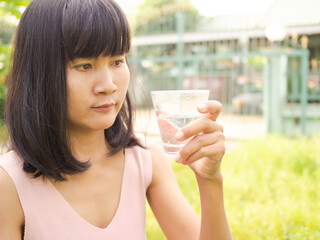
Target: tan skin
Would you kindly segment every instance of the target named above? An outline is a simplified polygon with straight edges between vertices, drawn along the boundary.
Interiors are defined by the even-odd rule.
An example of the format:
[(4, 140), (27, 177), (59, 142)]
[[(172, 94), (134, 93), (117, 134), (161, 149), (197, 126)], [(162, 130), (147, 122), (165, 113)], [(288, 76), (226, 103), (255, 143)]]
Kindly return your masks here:
[[(92, 167), (86, 172), (73, 176), (68, 176), (68, 182), (52, 182), (56, 188), (79, 215), (89, 223), (101, 228), (107, 227), (116, 212), (120, 198), (121, 184), (124, 167), (124, 155), (122, 151), (111, 157), (106, 157), (111, 148), (105, 141), (103, 130), (111, 126), (123, 103), (128, 86), (130, 77), (125, 56), (101, 57), (94, 59), (77, 59), (69, 64), (67, 68), (69, 116), (70, 128), (68, 132), (71, 140), (73, 154), (80, 160), (92, 159)], [(160, 146), (151, 142), (150, 149), (153, 165), (153, 174), (152, 181), (147, 191), (147, 197), (151, 207), (167, 239), (179, 240), (210, 239), (232, 239), (226, 218), (223, 204), (222, 187), (222, 176), (220, 170), (221, 161), (225, 151), (224, 144), (223, 129), (216, 121), (221, 109), (221, 104), (213, 101), (208, 101), (197, 110), (205, 116), (182, 129), (182, 136), (176, 138), (181, 141), (192, 136), (191, 140), (181, 151), (177, 161), (190, 166), (194, 172), (199, 185), (202, 213), (201, 221), (182, 194), (166, 155)], [(24, 215), (14, 184), (4, 170), (0, 167), (0, 196), (7, 196), (0, 198), (0, 239), (5, 240), (21, 239), (21, 230), (24, 224)]]

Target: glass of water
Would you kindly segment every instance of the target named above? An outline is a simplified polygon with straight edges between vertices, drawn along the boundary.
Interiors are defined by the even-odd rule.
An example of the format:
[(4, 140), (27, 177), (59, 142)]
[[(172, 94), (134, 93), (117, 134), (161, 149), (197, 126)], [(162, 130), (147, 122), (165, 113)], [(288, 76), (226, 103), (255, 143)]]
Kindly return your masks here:
[(167, 91), (152, 91), (151, 94), (153, 104), (156, 115), (159, 128), (161, 136), (163, 146), (165, 151), (170, 154), (177, 154), (181, 148), (185, 145), (188, 140), (181, 142), (176, 140), (175, 135), (179, 130), (189, 123), (201, 117), (203, 115), (197, 111), (197, 105), (201, 104), (208, 100), (209, 96), (209, 90), (169, 90)]

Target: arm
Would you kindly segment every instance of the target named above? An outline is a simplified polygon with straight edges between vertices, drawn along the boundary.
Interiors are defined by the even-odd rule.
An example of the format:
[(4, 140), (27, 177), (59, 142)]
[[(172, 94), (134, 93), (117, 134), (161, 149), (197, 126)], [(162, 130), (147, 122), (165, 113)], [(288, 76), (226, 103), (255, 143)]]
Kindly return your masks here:
[(223, 129), (221, 125), (215, 122), (221, 111), (222, 105), (216, 101), (210, 101), (198, 107), (198, 111), (204, 114), (204, 117), (184, 127), (176, 136), (178, 140), (183, 141), (186, 139), (191, 138), (191, 140), (181, 149), (176, 161), (189, 166), (195, 173), (200, 193), (201, 205), (201, 229), (200, 240), (211, 239), (227, 240), (232, 238), (228, 224), (224, 207), (223, 196), (223, 180), (220, 167), (225, 151)]
[(152, 181), (148, 189), (147, 194), (148, 201), (153, 212), (160, 226), (168, 240), (193, 240), (198, 238), (200, 231), (200, 219), (184, 197), (181, 191), (169, 162), (168, 156), (163, 152), (162, 147), (154, 143), (150, 142), (150, 149), (153, 165), (153, 174)]
[(215, 239), (231, 239), (231, 235), (228, 224), (224, 208), (223, 197), (223, 188), (222, 179), (215, 181), (207, 181), (197, 177), (200, 192), (201, 204), (201, 229), (200, 238), (201, 240), (208, 239), (208, 240)]
[(191, 207), (184, 198), (177, 183), (169, 162), (162, 150), (154, 146), (150, 147), (153, 163), (153, 178), (147, 194), (150, 205), (161, 227), (167, 238), (176, 240), (181, 239), (202, 239), (217, 239), (226, 240), (231, 239), (231, 235), (227, 221), (223, 201), (223, 192), (222, 175), (220, 171), (220, 164), (225, 151), (224, 144), (224, 137), (222, 133), (222, 127), (216, 123), (216, 119), (221, 110), (221, 104), (214, 102), (208, 102), (204, 109), (198, 109), (206, 116), (198, 120), (183, 128), (180, 135), (177, 135), (177, 139), (182, 141), (189, 138), (192, 138), (181, 150), (176, 161), (185, 165), (189, 165), (194, 172), (199, 186), (201, 205), (201, 222)]
[(15, 186), (11, 179), (4, 170), (0, 166), (0, 226), (0, 240), (22, 240), (22, 234), (21, 230), (24, 222), (24, 216), (23, 212)]

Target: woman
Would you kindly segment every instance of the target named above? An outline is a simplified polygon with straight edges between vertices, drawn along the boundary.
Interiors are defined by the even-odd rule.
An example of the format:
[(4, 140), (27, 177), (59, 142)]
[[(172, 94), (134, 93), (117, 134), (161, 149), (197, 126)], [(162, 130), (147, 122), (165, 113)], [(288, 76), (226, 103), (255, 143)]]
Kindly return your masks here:
[(135, 136), (132, 127), (131, 103), (128, 88), (130, 76), (126, 57), (130, 47), (130, 30), (124, 14), (114, 0), (33, 0), (22, 16), (15, 38), (15, 47), (5, 110), (5, 117), (13, 149), (0, 157), (0, 239), (30, 239), (35, 240), (60, 239), (146, 239), (145, 226), (145, 200), (146, 196), (160, 225), (168, 239), (231, 239), (223, 204), (222, 176), (220, 166), (224, 151), (224, 139), (221, 126), (215, 121), (222, 109), (218, 102), (206, 102), (197, 109), (206, 116), (185, 127), (177, 136), (178, 141), (194, 137), (180, 152), (177, 162), (190, 166), (194, 172), (199, 186), (202, 211), (201, 221), (182, 195), (171, 168), (161, 148), (151, 142), (147, 146)]

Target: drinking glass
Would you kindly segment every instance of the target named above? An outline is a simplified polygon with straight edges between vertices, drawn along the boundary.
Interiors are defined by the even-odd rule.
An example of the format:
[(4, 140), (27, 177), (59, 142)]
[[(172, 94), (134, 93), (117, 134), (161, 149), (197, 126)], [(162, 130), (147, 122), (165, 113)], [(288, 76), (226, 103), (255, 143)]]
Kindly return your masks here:
[(152, 91), (151, 95), (154, 108), (161, 136), (163, 147), (166, 152), (170, 154), (177, 154), (181, 148), (185, 145), (188, 140), (181, 142), (176, 140), (175, 135), (179, 130), (192, 121), (196, 120), (203, 115), (197, 111), (197, 105), (201, 104), (208, 100), (209, 96), (209, 90), (168, 90), (166, 91)]

